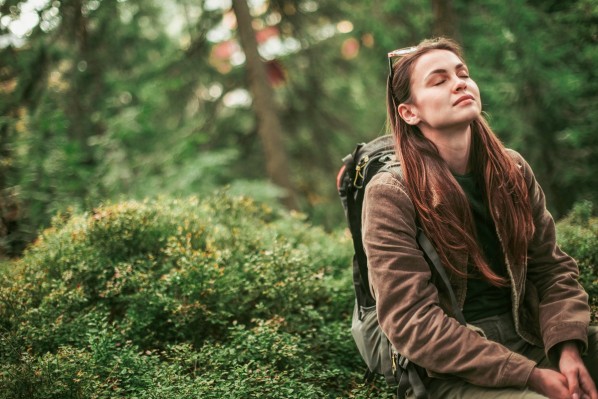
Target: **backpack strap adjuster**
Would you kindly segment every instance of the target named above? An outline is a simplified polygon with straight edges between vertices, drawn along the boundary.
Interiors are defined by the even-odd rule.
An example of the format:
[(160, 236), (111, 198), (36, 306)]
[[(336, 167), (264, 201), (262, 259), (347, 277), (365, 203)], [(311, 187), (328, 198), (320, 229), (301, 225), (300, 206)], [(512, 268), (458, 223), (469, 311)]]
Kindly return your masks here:
[(364, 176), (362, 172), (362, 169), (366, 166), (369, 161), (369, 155), (365, 155), (360, 161), (358, 165), (357, 165), (355, 169), (356, 171), (355, 178), (353, 183), (354, 187), (358, 189), (362, 189), (363, 188)]

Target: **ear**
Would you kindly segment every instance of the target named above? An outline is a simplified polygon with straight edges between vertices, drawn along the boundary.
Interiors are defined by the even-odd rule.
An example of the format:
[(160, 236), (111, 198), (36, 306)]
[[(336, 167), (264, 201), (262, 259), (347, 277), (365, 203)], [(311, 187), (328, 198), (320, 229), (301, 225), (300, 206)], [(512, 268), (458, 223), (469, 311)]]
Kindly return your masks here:
[(398, 114), (407, 124), (412, 125), (416, 125), (420, 122), (420, 118), (415, 113), (416, 110), (414, 105), (402, 103), (397, 108)]

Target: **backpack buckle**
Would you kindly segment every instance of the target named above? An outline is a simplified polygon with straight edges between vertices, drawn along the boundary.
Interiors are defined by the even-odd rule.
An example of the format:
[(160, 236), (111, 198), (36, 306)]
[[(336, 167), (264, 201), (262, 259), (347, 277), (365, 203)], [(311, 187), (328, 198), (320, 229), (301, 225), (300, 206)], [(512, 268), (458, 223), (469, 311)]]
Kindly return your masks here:
[(401, 355), (399, 359), (399, 366), (403, 369), (407, 369), (407, 368), (409, 364), (409, 360), (405, 357)]
[[(362, 189), (363, 187), (363, 183), (364, 175), (362, 174), (362, 170), (367, 164), (369, 160), (369, 155), (365, 155), (360, 161), (356, 168), (355, 167), (356, 172), (355, 177), (353, 184), (357, 189)], [(360, 183), (357, 182), (360, 181)]]

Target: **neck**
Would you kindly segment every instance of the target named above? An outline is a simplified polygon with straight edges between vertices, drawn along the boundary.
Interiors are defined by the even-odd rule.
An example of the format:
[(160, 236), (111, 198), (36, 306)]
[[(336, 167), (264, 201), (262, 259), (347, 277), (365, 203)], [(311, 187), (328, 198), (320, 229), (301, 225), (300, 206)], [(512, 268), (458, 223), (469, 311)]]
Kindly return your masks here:
[(447, 163), (450, 169), (453, 173), (462, 175), (468, 172), (469, 160), (471, 141), (471, 128), (469, 125), (462, 129), (454, 129), (449, 131), (445, 130), (422, 130), (423, 135), (433, 142), (439, 150), (440, 155)]

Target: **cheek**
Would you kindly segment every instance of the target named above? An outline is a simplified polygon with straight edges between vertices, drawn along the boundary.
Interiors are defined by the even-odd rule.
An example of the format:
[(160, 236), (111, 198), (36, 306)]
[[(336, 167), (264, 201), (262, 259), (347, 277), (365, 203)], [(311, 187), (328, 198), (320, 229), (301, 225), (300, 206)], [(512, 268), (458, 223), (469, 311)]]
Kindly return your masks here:
[(481, 100), (481, 97), (479, 89), (475, 81), (471, 80), (471, 82), (469, 85), (471, 91)]
[(435, 109), (436, 111), (441, 104), (446, 101), (443, 95), (440, 93), (428, 91), (424, 93), (420, 93), (417, 98), (414, 96), (413, 103), (417, 108), (425, 112), (433, 112)]

